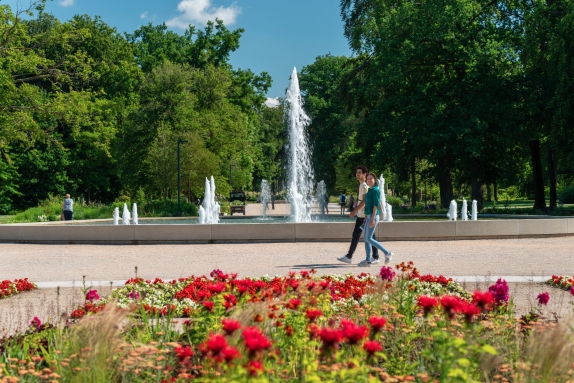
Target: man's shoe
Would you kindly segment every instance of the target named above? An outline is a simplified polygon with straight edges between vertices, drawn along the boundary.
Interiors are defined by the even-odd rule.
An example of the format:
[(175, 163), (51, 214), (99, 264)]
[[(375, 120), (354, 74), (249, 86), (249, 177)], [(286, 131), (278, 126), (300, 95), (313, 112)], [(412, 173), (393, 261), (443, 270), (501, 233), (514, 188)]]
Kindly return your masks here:
[(337, 258), (338, 261), (349, 264), (352, 262), (351, 259), (346, 256), (344, 256), (340, 258)]
[(371, 262), (371, 264), (378, 264), (380, 263), (379, 259), (373, 259)]
[(360, 267), (369, 267), (371, 266), (371, 262), (366, 261), (368, 260), (364, 260), (358, 263), (359, 268)]
[(385, 264), (389, 264), (392, 259), (393, 255), (393, 254), (394, 253), (390, 252), (389, 253), (385, 255)]

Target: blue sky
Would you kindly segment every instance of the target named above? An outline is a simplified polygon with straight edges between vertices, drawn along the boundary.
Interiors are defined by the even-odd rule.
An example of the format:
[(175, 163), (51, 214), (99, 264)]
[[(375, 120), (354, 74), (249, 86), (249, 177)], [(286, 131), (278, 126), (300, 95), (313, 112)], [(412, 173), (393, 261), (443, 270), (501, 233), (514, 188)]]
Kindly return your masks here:
[[(47, 11), (63, 21), (69, 19), (76, 14), (100, 15), (107, 24), (115, 27), (121, 32), (132, 32), (143, 24), (167, 22), (172, 30), (182, 33), (188, 23), (202, 28), (207, 20), (219, 16), (231, 30), (244, 27), (245, 31), (240, 42), (240, 48), (231, 55), (231, 63), (235, 68), (250, 69), (257, 73), (265, 71), (272, 76), (273, 84), (267, 96), (271, 98), (283, 97), (293, 66), (300, 70), (303, 66), (313, 63), (316, 57), (328, 53), (347, 56), (351, 54), (346, 40), (343, 35), (343, 27), (339, 12), (339, 0), (291, 0), (287, 1), (267, 0), (165, 0), (161, 1), (141, 0), (48, 0)], [(13, 7), (19, 2), (27, 5), (30, 0), (0, 0), (0, 3), (8, 4)]]

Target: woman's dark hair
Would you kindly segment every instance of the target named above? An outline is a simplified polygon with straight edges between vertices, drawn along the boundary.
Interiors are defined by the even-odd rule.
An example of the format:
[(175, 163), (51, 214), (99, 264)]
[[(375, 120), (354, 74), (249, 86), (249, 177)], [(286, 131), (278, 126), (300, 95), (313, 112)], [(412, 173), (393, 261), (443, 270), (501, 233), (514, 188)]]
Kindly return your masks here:
[(361, 170), (363, 174), (367, 174), (368, 172), (368, 170), (366, 166), (360, 165), (356, 167), (356, 170)]
[(375, 185), (378, 186), (379, 182), (378, 183), (378, 179), (375, 173), (373, 172), (369, 172), (367, 175), (367, 179), (369, 175), (373, 177), (375, 181)]

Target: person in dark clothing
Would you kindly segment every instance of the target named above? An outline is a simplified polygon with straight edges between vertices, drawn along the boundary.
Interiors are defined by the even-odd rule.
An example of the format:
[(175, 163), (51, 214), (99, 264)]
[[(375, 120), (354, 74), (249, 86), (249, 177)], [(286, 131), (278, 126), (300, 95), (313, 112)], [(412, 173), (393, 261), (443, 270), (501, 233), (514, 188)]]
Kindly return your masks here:
[[(364, 209), (365, 205), (365, 197), (368, 191), (368, 187), (366, 181), (368, 171), (365, 166), (357, 166), (356, 171), (356, 178), (359, 183), (359, 188), (356, 206), (355, 206), (353, 210), (348, 216), (353, 217), (356, 215), (356, 221), (349, 250), (347, 254), (340, 258), (336, 258), (340, 261), (346, 263), (350, 263), (353, 255), (356, 249), (361, 235), (363, 231), (361, 228), (365, 221), (365, 213)], [(379, 254), (378, 249), (374, 247), (372, 256), (373, 256), (372, 264), (379, 264)], [(374, 234), (372, 239), (375, 239)]]

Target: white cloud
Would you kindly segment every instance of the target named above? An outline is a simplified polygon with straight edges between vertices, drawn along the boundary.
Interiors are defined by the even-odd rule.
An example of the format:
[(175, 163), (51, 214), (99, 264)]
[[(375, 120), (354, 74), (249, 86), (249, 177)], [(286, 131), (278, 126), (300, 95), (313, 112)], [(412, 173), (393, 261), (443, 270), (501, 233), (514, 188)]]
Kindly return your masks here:
[(61, 0), (59, 4), (63, 7), (68, 7), (74, 5), (75, 0)]
[(278, 107), (279, 103), (279, 99), (277, 98), (267, 98), (267, 99), (265, 103), (269, 108), (273, 108)]
[(148, 17), (147, 16), (148, 12), (146, 11), (144, 12), (140, 15), (140, 19), (144, 19)]
[(219, 6), (219, 7), (212, 5), (211, 0), (181, 0), (178, 6), (178, 10), (181, 14), (167, 21), (165, 25), (172, 27), (176, 27), (184, 29), (188, 28), (189, 24), (196, 25), (205, 25), (209, 21), (215, 21), (216, 18), (222, 20), (226, 26), (234, 23), (241, 10), (235, 3), (232, 4), (228, 7)]

